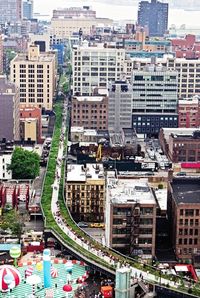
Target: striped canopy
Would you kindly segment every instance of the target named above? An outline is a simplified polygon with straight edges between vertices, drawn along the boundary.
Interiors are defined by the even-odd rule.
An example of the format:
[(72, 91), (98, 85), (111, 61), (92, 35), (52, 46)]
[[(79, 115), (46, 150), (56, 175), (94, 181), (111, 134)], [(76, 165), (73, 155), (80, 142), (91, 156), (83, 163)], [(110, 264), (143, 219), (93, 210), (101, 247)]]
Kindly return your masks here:
[[(21, 277), (20, 273), (17, 268), (13, 267), (15, 266), (7, 265), (3, 265), (1, 266), (0, 267), (0, 291), (5, 292), (12, 288), (16, 287), (21, 281)], [(7, 275), (12, 276), (12, 279), (10, 284), (5, 282), (6, 281), (5, 276), (9, 276)]]

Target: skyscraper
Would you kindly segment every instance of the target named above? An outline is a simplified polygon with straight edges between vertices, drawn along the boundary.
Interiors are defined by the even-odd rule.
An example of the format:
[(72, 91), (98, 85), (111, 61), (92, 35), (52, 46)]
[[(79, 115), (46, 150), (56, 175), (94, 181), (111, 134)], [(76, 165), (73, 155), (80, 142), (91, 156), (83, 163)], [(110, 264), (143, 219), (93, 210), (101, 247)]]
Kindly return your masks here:
[(15, 23), (22, 19), (22, 0), (0, 0), (0, 24), (9, 23)]
[(149, 36), (163, 36), (168, 27), (168, 3), (162, 3), (156, 0), (151, 0), (151, 2), (146, 1), (142, 1), (139, 3), (138, 16), (138, 25), (142, 26), (143, 27), (148, 27), (149, 31)]
[(29, 20), (33, 18), (33, 0), (23, 0), (23, 18), (25, 18)]

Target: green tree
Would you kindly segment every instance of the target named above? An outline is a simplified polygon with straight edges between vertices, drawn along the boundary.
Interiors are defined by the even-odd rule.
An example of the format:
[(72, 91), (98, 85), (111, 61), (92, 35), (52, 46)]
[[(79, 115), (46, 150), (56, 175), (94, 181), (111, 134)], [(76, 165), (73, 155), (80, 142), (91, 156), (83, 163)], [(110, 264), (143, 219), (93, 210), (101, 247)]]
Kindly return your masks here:
[(0, 218), (0, 228), (5, 231), (6, 230), (11, 230), (12, 234), (16, 236), (20, 240), (24, 224), (23, 221), (24, 221), (22, 217), (20, 215), (18, 211), (12, 209), (12, 210), (5, 212), (3, 212), (3, 214)]
[(40, 158), (38, 154), (34, 152), (31, 152), (27, 150), (23, 150), (25, 149), (18, 147), (14, 150), (11, 161), (11, 165), (8, 166), (8, 170), (12, 170), (12, 178), (15, 179), (33, 179), (37, 176), (39, 175), (39, 170), (40, 166), (39, 161), (40, 163)]

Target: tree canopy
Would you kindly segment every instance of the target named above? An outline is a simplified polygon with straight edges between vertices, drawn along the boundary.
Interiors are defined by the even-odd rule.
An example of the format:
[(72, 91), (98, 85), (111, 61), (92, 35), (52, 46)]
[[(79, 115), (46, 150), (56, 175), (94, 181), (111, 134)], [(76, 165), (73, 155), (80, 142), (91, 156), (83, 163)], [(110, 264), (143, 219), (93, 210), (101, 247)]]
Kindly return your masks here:
[(40, 158), (38, 154), (34, 152), (26, 150), (22, 148), (18, 147), (14, 150), (11, 161), (11, 165), (8, 166), (8, 170), (12, 170), (12, 178), (15, 179), (33, 179), (37, 176), (39, 175), (40, 163)]
[(0, 225), (0, 229), (4, 231), (9, 230), (10, 230), (12, 234), (16, 236), (20, 239), (20, 237), (22, 233), (24, 223), (22, 218), (16, 210), (10, 210), (2, 213), (4, 214), (1, 216)]

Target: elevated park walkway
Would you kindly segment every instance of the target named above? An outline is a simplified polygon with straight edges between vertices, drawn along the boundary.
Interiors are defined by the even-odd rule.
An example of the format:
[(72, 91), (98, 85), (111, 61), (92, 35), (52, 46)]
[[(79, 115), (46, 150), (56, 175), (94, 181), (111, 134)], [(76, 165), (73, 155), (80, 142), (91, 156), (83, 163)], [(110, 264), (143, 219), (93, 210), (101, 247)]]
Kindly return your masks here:
[[(115, 277), (116, 268), (123, 266), (127, 266), (131, 269), (133, 278), (142, 275), (144, 281), (150, 284), (165, 285), (167, 288), (180, 294), (187, 293), (189, 288), (191, 289), (192, 293), (191, 297), (200, 297), (200, 287), (199, 282), (192, 286), (191, 282), (180, 277), (164, 274), (159, 270), (151, 266), (142, 263), (135, 259), (125, 256), (114, 250), (100, 244), (79, 228), (73, 220), (69, 211), (65, 203), (64, 192), (67, 149), (69, 122), (68, 99), (66, 97), (64, 102), (58, 101), (54, 107), (56, 118), (54, 130), (47, 168), (46, 175), (44, 181), (41, 203), (41, 207), (45, 224), (45, 233), (51, 233), (71, 254), (80, 259), (81, 259), (90, 266), (106, 274)], [(179, 297), (188, 297), (186, 296), (176, 296)]]

